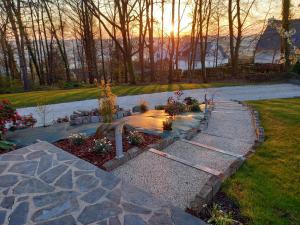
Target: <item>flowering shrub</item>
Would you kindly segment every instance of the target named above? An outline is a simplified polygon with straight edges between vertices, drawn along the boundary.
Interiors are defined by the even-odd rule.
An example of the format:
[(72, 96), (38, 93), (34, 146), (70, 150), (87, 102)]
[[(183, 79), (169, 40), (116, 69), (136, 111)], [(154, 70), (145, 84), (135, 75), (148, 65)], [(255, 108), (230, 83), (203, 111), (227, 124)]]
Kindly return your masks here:
[(92, 151), (98, 154), (105, 154), (109, 152), (110, 152), (110, 151), (112, 147), (112, 143), (105, 137), (101, 139), (94, 140), (94, 148), (93, 146)]
[(184, 113), (186, 109), (185, 104), (182, 103), (177, 101), (168, 101), (168, 102), (165, 108), (165, 112), (169, 114), (171, 116), (175, 116), (179, 114)]
[(7, 131), (6, 126), (6, 124), (10, 123), (15, 124), (17, 123), (17, 121), (21, 120), (21, 117), (20, 117), (12, 106), (9, 100), (3, 99), (0, 103), (0, 130), (3, 136), (6, 131)]
[(79, 146), (77, 145), (82, 145), (85, 141), (87, 137), (86, 136), (84, 133), (78, 133), (76, 134), (72, 134), (68, 137), (70, 141), (71, 144), (75, 145)]
[[(277, 31), (281, 38), (283, 38), (287, 39), (287, 42), (289, 46), (290, 50), (289, 60), (294, 64), (295, 64), (300, 61), (299, 53), (297, 53), (298, 48), (296, 44), (296, 42), (297, 38), (295, 38), (296, 32), (297, 32), (295, 28), (291, 28), (288, 30), (287, 30), (283, 27), (281, 23), (273, 18), (269, 20), (269, 25)], [(280, 59), (280, 63), (285, 63), (286, 61), (284, 52), (282, 52), (281, 55)]]
[(32, 115), (32, 114), (24, 116), (22, 118), (21, 126), (22, 128), (33, 127), (34, 125), (37, 121)]
[(127, 138), (129, 144), (134, 145), (139, 145), (145, 142), (145, 140), (142, 134), (137, 131), (130, 131), (130, 132)]
[(177, 90), (179, 91), (174, 92), (174, 94), (177, 99), (178, 102), (183, 94), (184, 94), (182, 90)]

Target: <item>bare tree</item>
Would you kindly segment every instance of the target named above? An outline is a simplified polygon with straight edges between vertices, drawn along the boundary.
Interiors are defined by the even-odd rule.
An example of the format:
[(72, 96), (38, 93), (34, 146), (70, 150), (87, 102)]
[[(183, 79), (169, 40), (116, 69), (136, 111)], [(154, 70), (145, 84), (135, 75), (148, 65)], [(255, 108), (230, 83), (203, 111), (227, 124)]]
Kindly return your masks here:
[(241, 8), (241, 2), (243, 0), (228, 0), (228, 12), (229, 32), (230, 46), (230, 50), (232, 73), (233, 77), (238, 75), (239, 53), (242, 40), (243, 33), (243, 29), (244, 27), (250, 12), (256, 0), (247, 1), (244, 5), (243, 3), (243, 8)]

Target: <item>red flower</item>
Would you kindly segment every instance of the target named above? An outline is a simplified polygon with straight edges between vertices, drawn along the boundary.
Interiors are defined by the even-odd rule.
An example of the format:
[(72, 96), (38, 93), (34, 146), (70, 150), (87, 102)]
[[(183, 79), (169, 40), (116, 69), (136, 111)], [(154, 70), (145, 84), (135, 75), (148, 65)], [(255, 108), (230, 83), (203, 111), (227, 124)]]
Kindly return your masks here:
[(2, 99), (2, 103), (5, 105), (10, 105), (11, 104), (9, 100), (7, 99)]

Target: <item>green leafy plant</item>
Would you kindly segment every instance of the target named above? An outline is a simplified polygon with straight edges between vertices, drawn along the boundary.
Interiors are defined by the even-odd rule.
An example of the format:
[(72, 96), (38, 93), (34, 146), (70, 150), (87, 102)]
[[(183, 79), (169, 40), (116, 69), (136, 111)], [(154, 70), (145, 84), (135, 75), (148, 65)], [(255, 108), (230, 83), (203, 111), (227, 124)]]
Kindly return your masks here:
[(227, 213), (222, 210), (219, 205), (215, 204), (214, 204), (212, 209), (211, 212), (211, 217), (208, 221), (209, 224), (214, 223), (212, 224), (219, 225), (231, 225), (238, 221), (233, 220), (232, 213)]
[(100, 113), (103, 117), (103, 121), (106, 123), (111, 123), (113, 120), (113, 115), (114, 115), (116, 111), (116, 106), (115, 108), (116, 102), (116, 96), (112, 93), (111, 88), (109, 84), (104, 84), (102, 81), (101, 86), (101, 92), (99, 102)]
[(293, 68), (293, 72), (298, 73), (296, 74), (300, 75), (300, 60), (298, 60), (296, 64), (295, 64)]
[(163, 121), (163, 129), (164, 131), (168, 131), (172, 130), (172, 128), (173, 122), (171, 118), (169, 118), (165, 121)]
[(16, 146), (15, 145), (15, 144), (8, 141), (2, 140), (0, 140), (0, 150), (8, 151), (13, 150), (14, 150)]
[(191, 105), (189, 108), (191, 112), (201, 112), (201, 108), (200, 108), (199, 104), (193, 104), (195, 105)]
[(184, 99), (184, 103), (187, 105), (192, 105), (199, 104), (199, 101), (196, 99), (192, 97), (187, 97)]
[(75, 133), (77, 134), (72, 134), (68, 137), (71, 144), (78, 146), (84, 144), (86, 140), (87, 137), (86, 136), (84, 133)]
[(127, 137), (128, 143), (132, 145), (140, 145), (144, 143), (145, 141), (145, 140), (142, 134), (137, 131), (130, 131), (128, 136)]
[(101, 139), (95, 139), (94, 142), (94, 147), (93, 145), (92, 151), (96, 153), (97, 154), (106, 154), (110, 152), (112, 147), (112, 144), (110, 140), (105, 137)]

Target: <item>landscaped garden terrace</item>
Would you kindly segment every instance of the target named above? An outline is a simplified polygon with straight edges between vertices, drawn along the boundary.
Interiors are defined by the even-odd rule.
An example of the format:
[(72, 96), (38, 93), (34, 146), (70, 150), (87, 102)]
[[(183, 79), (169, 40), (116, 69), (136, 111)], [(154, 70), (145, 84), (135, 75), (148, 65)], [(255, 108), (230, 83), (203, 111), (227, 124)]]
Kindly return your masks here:
[[(46, 140), (53, 143), (64, 150), (81, 158), (103, 169), (108, 169), (104, 164), (118, 157), (116, 150), (118, 147), (118, 141), (122, 144), (121, 150), (125, 153), (136, 147), (141, 150), (148, 148), (148, 146), (159, 143), (165, 138), (183, 135), (192, 129), (198, 127), (204, 116), (205, 105), (199, 100), (190, 97), (182, 98), (183, 92), (179, 91), (174, 92), (174, 97), (170, 97), (167, 101), (165, 105), (158, 105), (152, 110), (149, 109), (148, 103), (144, 101), (138, 102), (136, 106), (132, 110), (127, 110), (120, 108), (116, 105), (116, 96), (112, 93), (109, 85), (102, 84), (101, 89), (100, 107), (89, 111), (76, 111), (68, 118), (63, 118), (57, 123), (51, 126), (39, 127), (34, 127), (36, 121), (31, 115), (25, 116), (20, 116), (12, 106), (9, 100), (3, 100), (1, 104), (2, 111), (0, 115), (1, 121), (1, 131), (0, 154), (2, 154), (23, 146), (33, 144), (38, 139)], [(122, 139), (116, 141), (115, 130), (122, 128), (120, 134)]]

